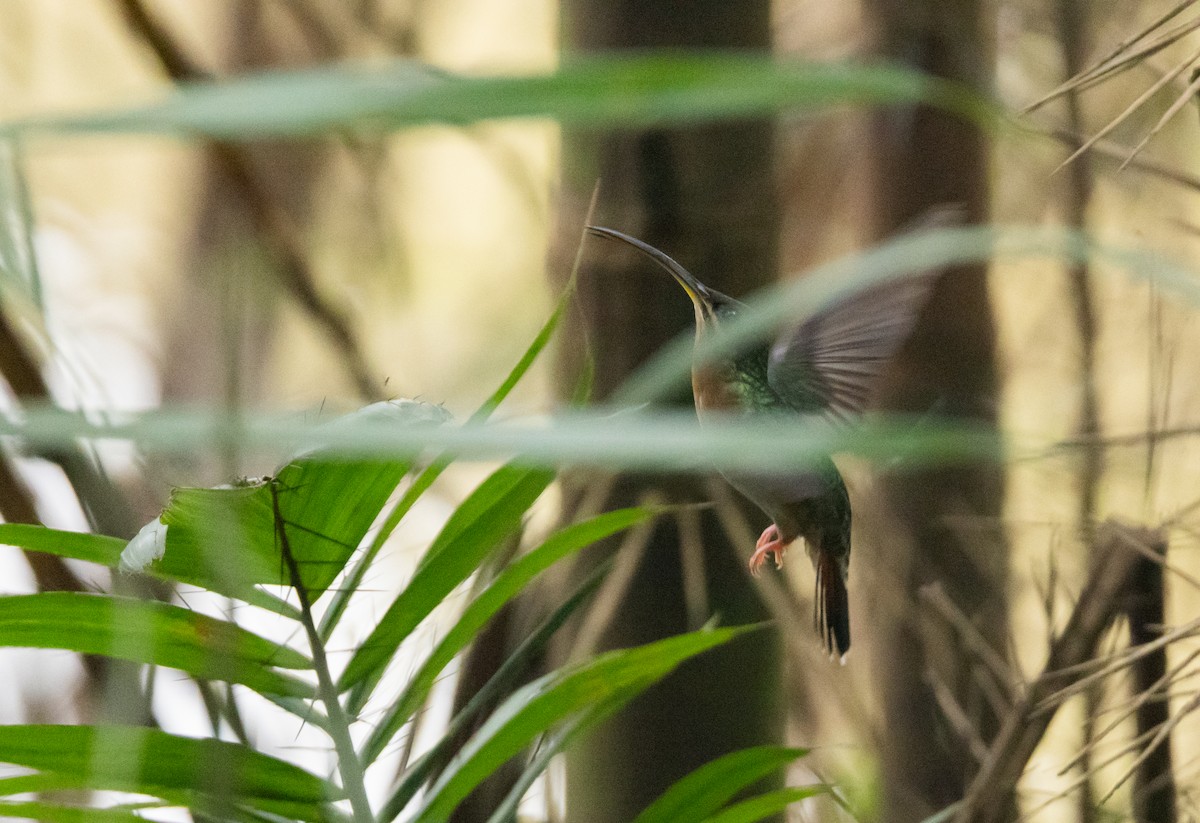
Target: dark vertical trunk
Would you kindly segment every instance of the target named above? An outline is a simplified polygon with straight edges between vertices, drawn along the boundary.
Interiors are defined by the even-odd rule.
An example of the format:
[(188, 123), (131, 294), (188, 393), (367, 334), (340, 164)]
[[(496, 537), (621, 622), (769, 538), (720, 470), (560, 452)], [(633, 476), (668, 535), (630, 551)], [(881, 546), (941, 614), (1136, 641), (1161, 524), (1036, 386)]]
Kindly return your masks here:
[[(251, 207), (217, 158), (219, 147), (206, 147), (202, 156), (203, 179), (196, 193), (196, 222), (192, 232), (189, 273), (180, 291), (177, 322), (170, 325), (164, 380), (164, 396), (183, 402), (245, 399), (259, 382), (273, 324), (243, 308), (247, 297), (263, 297), (266, 290), (259, 288), (257, 296), (244, 293), (246, 280), (260, 285), (271, 261), (262, 256), (247, 215)], [(308, 198), (319, 160), (311, 146), (278, 145), (249, 147), (255, 174), (299, 223), (306, 217)], [(241, 0), (228, 4), (226, 31), (230, 33), (219, 74), (235, 74), (277, 66), (280, 61), (277, 45), (265, 27), (256, 3)], [(242, 348), (236, 364), (227, 360), (231, 344)], [(271, 311), (269, 303), (257, 307)]]
[[(1174, 823), (1177, 819), (1175, 779), (1172, 762), (1170, 723), (1170, 680), (1167, 676), (1167, 648), (1163, 647), (1142, 656), (1131, 664), (1131, 693), (1137, 698), (1146, 698), (1139, 705), (1135, 714), (1135, 739), (1142, 740), (1143, 751), (1153, 745), (1135, 769), (1132, 795), (1133, 819), (1136, 823)], [(1151, 548), (1157, 557), (1144, 557), (1139, 559), (1127, 612), (1131, 647), (1135, 648), (1159, 640), (1165, 623), (1164, 594), (1165, 560), (1168, 546), (1164, 542)]]
[[(892, 823), (920, 820), (960, 798), (976, 766), (970, 741), (945, 716), (936, 697), (953, 699), (983, 743), (997, 731), (997, 713), (977, 681), (978, 668), (944, 623), (922, 616), (916, 595), (922, 586), (936, 581), (989, 645), (1003, 656), (1007, 646), (1007, 561), (1005, 543), (997, 528), (979, 529), (977, 523), (996, 524), (1002, 509), (1002, 471), (990, 464), (905, 472), (884, 481), (884, 493), (900, 527), (883, 545), (871, 546), (874, 583), (888, 590), (877, 595), (874, 633), (884, 714), (884, 819)], [(943, 414), (994, 422), (997, 387), (992, 316), (982, 265), (952, 272), (939, 283), (913, 338), (901, 355), (887, 391), (889, 408), (920, 413), (933, 409)], [(988, 200), (988, 156), (985, 136), (972, 124), (923, 106), (883, 111), (873, 125), (877, 170), (877, 221), (882, 233), (890, 232), (936, 204), (962, 203), (973, 221), (985, 220)], [(879, 30), (882, 54), (894, 61), (986, 91), (990, 84), (992, 37), (984, 6), (977, 2), (869, 0), (867, 8)], [(969, 519), (975, 528), (960, 528)]]
[[(757, 121), (683, 129), (570, 135), (566, 141), (562, 252), (566, 260), (573, 252), (585, 205), (597, 179), (602, 187), (596, 221), (636, 235), (674, 255), (705, 282), (735, 295), (744, 294), (775, 278), (777, 221), (773, 180), (773, 128), (769, 122)], [(749, 745), (778, 741), (782, 736), (777, 639), (765, 632), (687, 665), (597, 731), (568, 755), (567, 818), (601, 823), (629, 820), (672, 782), (713, 757)], [(595, 357), (597, 398), (608, 396), (638, 366), (670, 339), (691, 332), (692, 312), (686, 297), (671, 280), (616, 244), (589, 243), (579, 286), (580, 316), (575, 319), (562, 362), (562, 388), (569, 394), (581, 360), (585, 332)], [(682, 541), (677, 521), (661, 519), (599, 643), (606, 648), (636, 645), (692, 628), (685, 605), (682, 552), (702, 564), (706, 611), (730, 625), (764, 618), (764, 611), (742, 564), (752, 547), (731, 545), (712, 512), (703, 512), (700, 541)], [(577, 0), (564, 4), (567, 43), (578, 52), (647, 47), (726, 47), (767, 50), (770, 46), (769, 4), (763, 0), (733, 4), (709, 0), (684, 6), (665, 1), (609, 3)], [(696, 479), (622, 477), (606, 500), (606, 506), (631, 505), (651, 489), (674, 501), (703, 501), (707, 496)]]

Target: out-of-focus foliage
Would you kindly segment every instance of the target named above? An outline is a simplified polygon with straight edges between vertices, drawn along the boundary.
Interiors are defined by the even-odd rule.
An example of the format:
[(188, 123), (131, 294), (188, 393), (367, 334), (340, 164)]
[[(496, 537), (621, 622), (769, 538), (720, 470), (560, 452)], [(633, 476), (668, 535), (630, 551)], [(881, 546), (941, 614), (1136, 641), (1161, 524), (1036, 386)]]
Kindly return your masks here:
[(275, 136), (302, 136), (349, 128), (375, 130), (435, 124), (465, 124), (498, 118), (545, 117), (572, 126), (653, 126), (744, 117), (783, 110), (802, 110), (835, 104), (926, 101), (984, 119), (996, 114), (968, 92), (926, 76), (896, 68), (830, 64), (789, 64), (750, 54), (685, 53), (595, 57), (568, 62), (552, 74), (519, 78), (457, 75), (408, 61), (388, 67), (337, 67), (263, 75), (214, 85), (184, 87), (164, 102), (119, 111), (53, 118), (33, 117), (0, 125), (0, 136), (27, 136), (50, 133), (154, 132), (241, 140)]
[[(32, 775), (0, 783), (4, 795), (82, 789), (119, 791), (156, 798), (138, 808), (182, 806), (208, 819), (242, 819), (264, 814), (313, 822), (346, 818), (338, 802), (347, 799), (353, 820), (377, 820), (366, 793), (365, 774), (425, 704), (437, 677), (494, 613), (555, 562), (654, 515), (650, 509), (616, 510), (562, 529), (493, 580), (463, 613), (408, 687), (391, 720), (375, 728), (364, 748), (356, 748), (352, 734), (391, 657), (463, 580), (477, 572), (497, 546), (520, 530), (524, 516), (555, 476), (550, 471), (509, 466), (498, 469), (451, 515), (414, 574), (335, 680), (314, 611), (348, 564), (412, 463), (393, 458), (347, 459), (318, 439), (271, 476), (211, 489), (178, 489), (160, 518), (146, 527), (122, 552), (121, 567), (190, 587), (206, 586), (236, 600), (267, 606), (307, 635), (311, 657), (221, 619), (200, 615), (179, 606), (104, 594), (48, 593), (0, 598), (0, 645), (63, 649), (183, 671), (201, 682), (244, 686), (327, 733), (337, 755), (336, 784), (254, 749), (247, 743), (192, 739), (129, 726), (12, 725), (0, 727), (0, 761), (32, 769)], [(426, 779), (432, 784), (417, 804), (416, 820), (441, 821), (492, 771), (545, 734), (563, 744), (695, 655), (732, 639), (746, 629), (708, 629), (632, 650), (615, 652), (545, 676), (504, 700), (453, 760), (433, 772), (418, 762), (411, 781), (402, 765), (397, 792), (384, 802), (382, 819), (395, 819)], [(0, 524), (0, 542), (112, 566), (117, 560), (111, 538)], [(388, 402), (367, 407), (355, 416), (397, 427), (429, 428), (445, 421), (445, 412), (413, 402)], [(47, 821), (85, 812), (81, 806), (20, 804), (21, 812)], [(545, 333), (486, 409), (495, 408), (550, 339)], [(295, 606), (267, 594), (265, 588), (281, 586), (295, 593)], [(525, 785), (546, 766), (545, 758), (533, 758)], [(345, 417), (326, 425), (331, 432), (354, 424)], [(113, 805), (98, 811), (118, 818), (126, 807)], [(526, 644), (519, 653), (527, 659), (540, 649)]]
[[(1168, 625), (1187, 626), (1195, 610), (1195, 392), (1188, 377), (1195, 369), (1196, 129), (1187, 69), (1193, 4), (1106, 4), (1087, 33), (1099, 58), (1130, 40), (1119, 59), (1132, 70), (1082, 89), (1087, 131), (1098, 135), (1093, 198), (1084, 234), (973, 229), (889, 244), (868, 255), (843, 258), (800, 287), (762, 295), (757, 316), (732, 335), (758, 335), (858, 284), (956, 260), (995, 258), (992, 283), (1004, 351), (1003, 434), (946, 429), (930, 419), (845, 433), (756, 430), (733, 427), (702, 432), (677, 420), (627, 412), (422, 430), (360, 420), (326, 435), (292, 408), (355, 403), (339, 362), (257, 255), (242, 247), (213, 249), (217, 269), (247, 288), (216, 313), (186, 304), (183, 285), (200, 265), (180, 262), (207, 170), (191, 137), (327, 136), (333, 160), (308, 223), (296, 220), (325, 292), (345, 296), (381, 391), (467, 404), (517, 353), (548, 301), (539, 284), (554, 184), (556, 121), (595, 127), (700, 123), (713, 118), (780, 112), (791, 159), (779, 173), (793, 200), (783, 259), (808, 263), (858, 245), (868, 198), (857, 113), (818, 117), (839, 103), (934, 101), (988, 119), (994, 109), (908, 73), (878, 66), (758, 60), (742, 55), (651, 54), (567, 63), (553, 72), (553, 13), (505, 4), (429, 4), (421, 14), (400, 3), (309, 4), (351, 55), (389, 59), (246, 76), (168, 90), (142, 41), (131, 39), (108, 3), (71, 0), (14, 2), (5, 35), (3, 122), (11, 137), (0, 151), (0, 277), (5, 312), (47, 367), (54, 399), (84, 416), (6, 399), (3, 431), (45, 456), (84, 437), (148, 517), (172, 483), (189, 482), (196, 465), (143, 462), (165, 451), (212, 459), (245, 445), (275, 454), (304, 443), (346, 448), (337, 462), (302, 455), (270, 478), (236, 489), (182, 488), (167, 511), (167, 555), (147, 572), (184, 587), (181, 602), (151, 604), (126, 595), (28, 593), (1, 608), (0, 642), (148, 663), (231, 684), (241, 700), (265, 695), (310, 728), (329, 729), (329, 714), (304, 702), (318, 686), (302, 674), (316, 664), (295, 640), (300, 616), (278, 548), (278, 522), (303, 561), (300, 576), (327, 618), (318, 632), (333, 656), (356, 707), (363, 704), (401, 641), (451, 611), (492, 540), (520, 520), (552, 464), (688, 469), (801, 461), (836, 448), (884, 463), (986, 456), (1009, 461), (1005, 523), (954, 523), (953, 528), (1006, 528), (1014, 548), (1015, 649), (1004, 661), (1013, 682), (1041, 668), (1046, 636), (1063, 623), (1086, 565), (1074, 518), (1079, 381), (1062, 264), (1086, 259), (1095, 273), (1102, 446), (1107, 457), (1096, 514), (1166, 522), (1173, 530)], [(219, 816), (228, 798), (209, 780), (142, 757), (136, 770), (107, 769), (110, 751), (238, 760), (244, 807), (299, 818), (341, 815), (319, 757), (302, 773), (282, 761), (303, 758), (287, 731), (267, 756), (235, 743), (237, 721), (213, 709), (217, 733), (171, 703), (161, 732), (45, 729), (34, 715), (5, 742), (11, 761), (39, 770), (8, 783), (9, 794), (76, 788), (135, 790)], [(429, 645), (431, 663), (391, 662), (417, 671), (359, 747), (377, 765), (396, 752), (447, 664), (498, 606), (555, 560), (604, 532), (649, 515), (639, 510), (573, 525), (540, 543)], [(238, 310), (250, 315), (263, 371), (250, 386), (201, 398), (211, 409), (170, 408), (140, 418), (123, 413), (157, 405), (169, 369), (163, 330), (219, 329)], [(1054, 103), (1023, 119), (1040, 137), (995, 130), (995, 221), (1026, 226), (1061, 222), (1062, 111)], [(999, 105), (1018, 112), (1062, 81), (1052, 5), (1011, 2), (996, 7)], [(869, 656), (840, 673), (809, 666), (802, 648), (792, 650), (805, 683), (803, 741), (864, 742), (875, 736)], [(780, 48), (842, 57), (864, 47), (859, 10), (801, 1), (776, 4)], [(1049, 819), (1072, 802), (1077, 713), (1053, 727), (1024, 785), (1036, 819)], [(8, 524), (2, 533), (10, 544), (83, 561), (88, 586), (106, 590), (124, 540)], [(154, 3), (201, 61), (217, 65), (236, 48), (220, 7)], [(401, 619), (380, 601), (364, 627), (348, 601), (400, 588), (404, 564), (380, 556), (386, 538), (402, 543), (454, 547), (438, 566), (432, 553), (399, 595), (422, 606)], [(28, 460), (21, 465), (45, 521), (74, 529), (86, 520), (56, 469)], [(1178, 763), (1195, 757), (1186, 638), (1171, 650), (1181, 686), (1174, 698)], [(628, 387), (625, 400), (639, 404), (686, 376), (686, 340)], [(1137, 34), (1174, 9), (1181, 38), (1131, 60)], [(1115, 723), (1096, 780), (1113, 786), (1131, 763)], [(597, 717), (564, 700), (550, 743), (563, 746)], [(5, 718), (37, 713), (48, 689), (7, 689)], [(7, 804), (12, 815), (67, 820), (73, 812), (48, 799)], [(485, 482), (449, 454), (479, 459), (525, 457)], [(870, 770), (835, 747), (820, 752), (822, 767), (853, 769), (869, 795)], [(478, 761), (454, 767), (455, 780), (510, 750), (481, 736)], [(301, 31), (282, 4), (254, 12), (283, 32)], [(382, 532), (368, 530), (398, 481), (404, 496)], [(512, 408), (542, 409), (546, 393), (535, 378)], [(467, 539), (412, 537), (448, 519)], [(392, 42), (410, 42), (423, 62), (392, 63)], [(224, 371), (238, 354), (206, 349), (199, 359)], [(466, 513), (442, 500), (498, 492), (491, 506), (474, 496)], [(195, 587), (236, 599), (231, 617)], [(1120, 175), (1116, 168), (1150, 132), (1156, 136)], [(231, 552), (228, 529), (264, 554)], [(734, 806), (712, 820), (750, 819), (758, 811)], [(374, 807), (394, 810), (402, 798), (377, 790)], [(757, 800), (773, 810), (810, 790)], [(225, 743), (197, 751), (196, 734), (222, 735)], [(26, 758), (31, 739), (62, 757)], [(324, 483), (367, 502), (349, 509)], [(275, 614), (243, 621), (248, 602)], [(801, 251), (819, 217), (824, 238)], [(689, 640), (689, 652), (717, 639), (712, 633)], [(462, 519), (483, 510), (496, 516), (490, 524)], [(330, 639), (352, 623), (354, 642)], [(1159, 77), (1167, 81), (1125, 115)], [(353, 561), (362, 546), (375, 565)], [(428, 467), (404, 487), (411, 466)], [(103, 816), (133, 819), (124, 806)], [(159, 676), (160, 695), (177, 684)]]

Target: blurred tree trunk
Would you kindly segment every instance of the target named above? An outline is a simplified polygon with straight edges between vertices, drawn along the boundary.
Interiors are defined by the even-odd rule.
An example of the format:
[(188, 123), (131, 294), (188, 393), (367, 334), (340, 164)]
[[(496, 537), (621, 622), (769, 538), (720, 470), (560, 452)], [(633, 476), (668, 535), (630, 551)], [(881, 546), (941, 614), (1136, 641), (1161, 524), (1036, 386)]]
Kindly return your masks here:
[[(631, 233), (675, 256), (703, 281), (734, 295), (745, 294), (775, 278), (778, 219), (773, 177), (773, 127), (769, 121), (752, 121), (684, 129), (568, 135), (564, 151), (564, 197), (559, 271), (568, 271), (593, 185), (602, 186), (595, 221)], [(735, 749), (782, 739), (778, 638), (764, 631), (689, 664), (573, 748), (567, 757), (567, 819), (600, 823), (629, 820), (676, 779), (710, 759)], [(763, 619), (765, 612), (742, 563), (752, 547), (731, 545), (712, 511), (700, 514), (699, 539), (681, 539), (681, 521), (662, 517), (598, 641), (601, 648), (629, 647), (697, 627), (697, 597), (704, 617), (718, 613), (724, 625)], [(588, 344), (595, 358), (595, 399), (604, 400), (640, 364), (676, 335), (692, 333), (692, 307), (676, 283), (625, 248), (590, 240), (579, 282), (579, 310), (563, 346), (561, 389), (570, 394)], [(607, 3), (596, 0), (570, 0), (563, 8), (568, 48), (583, 51), (654, 47), (718, 47), (769, 50), (770, 12), (767, 0), (733, 4), (708, 0), (685, 5), (664, 1)], [(617, 481), (604, 503), (606, 508), (635, 504), (650, 489), (673, 501), (699, 502), (708, 498), (697, 478), (624, 477)], [(607, 545), (581, 561), (578, 574), (615, 548)], [(576, 502), (585, 490), (579, 485), (567, 492)], [(690, 394), (674, 402), (691, 405)], [(766, 526), (757, 511), (753, 523)]]
[[(882, 697), (883, 820), (894, 823), (919, 820), (959, 799), (978, 764), (975, 754), (994, 737), (998, 726), (997, 688), (988, 689), (987, 674), (944, 621), (922, 614), (917, 597), (920, 587), (936, 581), (985, 642), (1004, 660), (1007, 648), (1007, 554), (999, 523), (1003, 499), (1003, 475), (999, 466), (984, 464), (895, 473), (881, 484), (898, 528), (883, 545), (868, 546), (875, 585), (873, 641), (879, 666), (874, 676)], [(885, 402), (895, 410), (920, 413), (933, 409), (942, 414), (994, 423), (997, 382), (993, 320), (983, 266), (972, 266), (941, 279), (915, 333), (892, 372)], [(988, 162), (986, 138), (974, 125), (925, 106), (887, 109), (874, 120), (872, 142), (875, 149), (877, 229), (887, 235), (933, 205), (963, 203), (972, 222), (985, 221), (988, 201)], [(977, 0), (944, 3), (933, 0), (868, 0), (865, 7), (879, 34), (880, 51), (890, 60), (988, 92), (991, 82), (993, 37), (987, 7)], [(956, 722), (946, 713), (947, 700), (955, 704)], [(972, 732), (964, 735), (963, 717)]]
[[(1078, 353), (1079, 384), (1081, 393), (1077, 434), (1086, 442), (1100, 434), (1099, 391), (1096, 371), (1097, 323), (1091, 268), (1087, 260), (1078, 260), (1067, 267), (1070, 298), (1079, 338)], [(1098, 815), (1094, 785), (1093, 749), (1097, 720), (1103, 703), (1104, 683), (1099, 681), (1089, 686), (1084, 695), (1084, 716), (1081, 729), (1078, 769), (1080, 782), (1078, 790), (1077, 823), (1095, 823)], [(1090, 35), (1090, 9), (1086, 0), (1057, 0), (1055, 19), (1062, 54), (1064, 82), (1085, 69)], [(1094, 552), (1097, 500), (1103, 469), (1103, 450), (1098, 442), (1089, 442), (1080, 452), (1077, 511), (1079, 534), (1086, 551)], [(1086, 230), (1093, 189), (1092, 156), (1086, 152), (1069, 163), (1061, 196), (1065, 226), (1082, 232)], [(1073, 135), (1082, 135), (1086, 129), (1081, 93), (1073, 91), (1065, 96), (1067, 127)], [(1082, 137), (1070, 142), (1065, 149), (1069, 155), (1082, 146)]]
[[(187, 277), (176, 299), (174, 322), (170, 324), (164, 380), (164, 398), (186, 403), (223, 401), (233, 406), (260, 398), (267, 353), (276, 323), (270, 322), (278, 307), (271, 288), (263, 288), (263, 272), (276, 263), (264, 255), (250, 213), (257, 205), (248, 202), (242, 187), (227, 172), (219, 156), (220, 148), (210, 146), (204, 151), (202, 181), (196, 193), (196, 220), (192, 235)], [(329, 59), (333, 54), (301, 54), (316, 47), (292, 42), (266, 25), (261, 4), (253, 0), (237, 0), (222, 5), (223, 22), (209, 29), (226, 33), (228, 40), (220, 45), (221, 65), (206, 67), (184, 52), (186, 65), (196, 71), (220, 75), (238, 74), (316, 58)], [(310, 200), (325, 154), (319, 145), (290, 143), (248, 146), (246, 150), (262, 192), (280, 204), (298, 228), (307, 222)], [(182, 52), (177, 35), (164, 27), (164, 35)]]
[[(306, 243), (316, 190), (330, 155), (330, 144), (261, 141), (250, 144), (211, 143), (205, 146), (197, 191), (195, 224), (185, 256), (190, 259), (168, 323), (163, 389), (165, 399), (194, 403), (220, 401), (235, 409), (261, 396), (268, 376), (265, 367), (280, 296), (292, 300), (323, 331), (362, 396), (373, 397), (380, 391), (355, 339), (349, 318), (319, 290)], [(342, 56), (352, 43), (305, 0), (272, 10), (253, 0), (233, 0), (218, 7), (188, 10), (179, 18), (147, 0), (120, 0), (118, 7), (135, 37), (147, 48), (167, 76), (175, 82), (195, 81), (259, 70), (325, 62)], [(195, 54), (179, 29), (204, 29), (219, 56), (212, 66)], [(227, 455), (221, 474), (237, 471), (235, 456)]]

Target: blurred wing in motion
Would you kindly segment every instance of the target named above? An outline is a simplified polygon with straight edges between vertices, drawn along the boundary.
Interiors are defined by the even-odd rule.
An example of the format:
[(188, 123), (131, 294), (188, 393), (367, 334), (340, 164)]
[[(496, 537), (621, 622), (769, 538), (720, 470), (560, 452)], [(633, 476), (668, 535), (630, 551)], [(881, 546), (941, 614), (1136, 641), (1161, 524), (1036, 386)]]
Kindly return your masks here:
[[(832, 422), (850, 422), (862, 413), (873, 399), (885, 367), (909, 335), (940, 271), (929, 271), (871, 286), (839, 301), (803, 322), (800, 326), (779, 338), (770, 351), (767, 379), (771, 387), (789, 406), (803, 413), (820, 413)], [(961, 222), (960, 209), (940, 206), (913, 225), (913, 230), (929, 230)]]

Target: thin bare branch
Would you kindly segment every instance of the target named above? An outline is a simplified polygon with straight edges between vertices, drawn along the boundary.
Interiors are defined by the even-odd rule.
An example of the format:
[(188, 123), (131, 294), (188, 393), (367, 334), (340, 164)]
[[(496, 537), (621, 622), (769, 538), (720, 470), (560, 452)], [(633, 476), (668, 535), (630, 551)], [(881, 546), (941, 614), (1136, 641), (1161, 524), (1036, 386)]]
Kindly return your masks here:
[(1124, 607), (1123, 598), (1141, 557), (1126, 546), (1130, 540), (1152, 544), (1163, 542), (1152, 534), (1108, 521), (1098, 530), (1092, 570), (1067, 625), (1052, 647), (1042, 674), (1032, 682), (1006, 718), (982, 768), (975, 777), (953, 819), (957, 823), (997, 823), (1006, 808), (1003, 798), (1011, 796), (1029, 758), (1042, 738), (1053, 716), (1053, 712), (1038, 713), (1034, 710), (1052, 694), (1065, 691), (1071, 677), (1060, 673), (1089, 660), (1101, 636)]
[[(1030, 709), (1034, 714), (1051, 713), (1057, 709), (1058, 705), (1083, 690), (1091, 680), (1105, 678), (1127, 667), (1141, 657), (1179, 640), (1200, 634), (1200, 617), (1174, 629), (1153, 642), (1098, 660), (1087, 660), (1054, 672), (1056, 676), (1063, 678), (1080, 677), (1061, 690), (1048, 693), (1039, 704)], [(1083, 674), (1090, 670), (1091, 674)]]
[(1103, 64), (1119, 56), (1139, 41), (1147, 37), (1150, 33), (1164, 25), (1184, 11), (1189, 6), (1195, 4), (1196, 0), (1182, 0), (1173, 7), (1169, 9), (1137, 33), (1117, 44), (1110, 53), (1096, 63)]
[[(1107, 756), (1092, 765), (1091, 769), (1083, 773), (1045, 801), (1024, 812), (1021, 820), (1035, 819), (1038, 813), (1061, 798), (1097, 776), (1099, 772), (1131, 754), (1150, 741), (1154, 734), (1150, 734), (1125, 742), (1114, 750), (1109, 750)], [(1099, 749), (1099, 742), (1092, 743), (1093, 749)]]
[(1154, 547), (1134, 542), (1130, 542), (1129, 547), (1143, 556), (1144, 559), (1195, 588), (1200, 589), (1200, 579), (1168, 561), (1164, 555), (1156, 551)]
[(1197, 62), (1200, 58), (1200, 49), (1190, 55), (1161, 77), (1131, 103), (1124, 111), (1102, 128), (1075, 151), (1055, 169), (1055, 173), (1069, 164), (1079, 156), (1090, 149), (1095, 142), (1106, 136), (1124, 122), (1156, 94), (1160, 90)]
[[(339, 352), (358, 392), (365, 399), (382, 399), (382, 391), (352, 330), (351, 324), (345, 313), (321, 295), (298, 232), (289, 217), (257, 179), (250, 159), (244, 151), (227, 143), (214, 143), (211, 148), (214, 161), (230, 182), (249, 212), (257, 236), (277, 262), (276, 270), (288, 293), (326, 334)], [(141, 0), (119, 0), (119, 7), (131, 31), (149, 47), (167, 75), (175, 82), (190, 82), (212, 79), (211, 75), (189, 58), (169, 34), (147, 11)]]
[(1010, 696), (1005, 692), (986, 668), (979, 665), (973, 665), (970, 670), (970, 678), (977, 686), (980, 694), (987, 700), (988, 706), (995, 717), (1002, 717), (1011, 707), (1012, 701)]
[[(1128, 161), (1128, 168), (1193, 190), (1200, 190), (1200, 178), (1158, 161), (1138, 157)], [(1111, 159), (1123, 162), (1129, 158), (1130, 148), (1109, 140), (1102, 139), (1094, 141), (1090, 150), (1095, 154)], [(1038, 126), (1038, 132), (1061, 142), (1076, 146), (1087, 140), (1086, 136), (1069, 129)]]
[(939, 582), (922, 587), (917, 595), (929, 605), (952, 627), (969, 651), (983, 664), (993, 677), (995, 682), (1002, 688), (1005, 696), (1005, 709), (1011, 706), (1017, 695), (1020, 678), (1016, 671), (989, 645), (978, 629), (947, 596)]
[(1124, 435), (1114, 435), (1092, 438), (1083, 438), (1079, 437), (1061, 440), (1046, 449), (1045, 456), (1076, 449), (1091, 443), (1097, 443), (1107, 448), (1118, 447), (1143, 447), (1152, 439), (1160, 441), (1200, 436), (1200, 425), (1183, 425), (1159, 430), (1153, 433), (1141, 432)]
[(983, 763), (988, 755), (988, 748), (976, 730), (975, 725), (957, 700), (953, 692), (937, 675), (934, 671), (927, 669), (923, 678), (924, 682), (928, 685), (943, 715), (954, 730), (965, 743), (972, 755), (978, 763)]
[(1189, 103), (1200, 89), (1200, 76), (1196, 76), (1189, 85), (1176, 99), (1155, 125), (1132, 150), (1128, 158), (1121, 165), (1117, 171), (1122, 171), (1166, 125), (1184, 106)]
[[(594, 597), (593, 604), (586, 614), (572, 645), (569, 661), (578, 661), (593, 653), (599, 646), (604, 633), (609, 627), (626, 594), (655, 530), (661, 525), (654, 518), (634, 526), (622, 540), (616, 552), (614, 566)], [(656, 493), (646, 493), (638, 504), (649, 506), (662, 505), (666, 502)]]
[[(1140, 768), (1152, 757), (1165, 751), (1169, 751), (1168, 740), (1170, 734), (1186, 716), (1200, 708), (1200, 693), (1197, 693), (1177, 712), (1164, 722), (1139, 736), (1136, 740), (1143, 740), (1147, 737), (1151, 738), (1143, 745), (1138, 745), (1142, 750), (1125, 772), (1114, 784), (1101, 802), (1107, 801), (1121, 786), (1137, 773)], [(1163, 816), (1153, 818), (1154, 823), (1169, 823)]]
[[(1166, 689), (1181, 679), (1181, 674), (1200, 654), (1200, 650), (1197, 650), (1157, 681), (1151, 689), (1145, 690), (1136, 695), (1130, 703), (1119, 706), (1116, 711), (1116, 716), (1101, 730), (1096, 735), (1097, 742), (1114, 731), (1137, 711), (1139, 707), (1148, 702), (1158, 700), (1166, 700)], [(1077, 755), (1060, 770), (1060, 775), (1064, 774), (1079, 763), (1081, 756)]]
[[(1096, 366), (1096, 344), (1098, 333), (1090, 258), (1085, 257), (1066, 263), (1070, 301), (1074, 316), (1078, 340), (1077, 363), (1080, 400), (1076, 430), (1081, 436), (1094, 437), (1101, 431)], [(1081, 450), (1076, 487), (1076, 527), (1086, 546), (1094, 546), (1096, 502), (1100, 480), (1104, 471), (1104, 451), (1094, 445)], [(1058, 38), (1068, 78), (1079, 74), (1082, 68), (1086, 40), (1090, 27), (1088, 0), (1058, 0), (1056, 19)], [(1086, 234), (1093, 187), (1093, 157), (1084, 153), (1071, 164), (1063, 192), (1063, 207), (1067, 228)], [(1095, 737), (1095, 716), (1103, 696), (1099, 687), (1087, 691), (1081, 734), (1084, 773), (1090, 772), (1090, 745)], [(1085, 130), (1082, 96), (1078, 88), (1065, 95), (1068, 124), (1072, 133), (1083, 134)], [(1094, 791), (1090, 780), (1083, 780), (1077, 800), (1078, 823), (1095, 823)], [(1071, 149), (1078, 152), (1086, 141), (1079, 141)]]
[(688, 617), (688, 630), (698, 630), (706, 623), (710, 613), (701, 523), (699, 512), (694, 508), (685, 508), (676, 513), (675, 518), (679, 534), (679, 547), (684, 601)]
[(1200, 27), (1200, 19), (1193, 19), (1177, 26), (1153, 41), (1126, 55), (1116, 55), (1069, 79), (1041, 98), (1025, 107), (1020, 113), (1026, 115), (1056, 99), (1070, 93), (1083, 91), (1119, 73), (1138, 65), (1143, 61), (1187, 36)]

